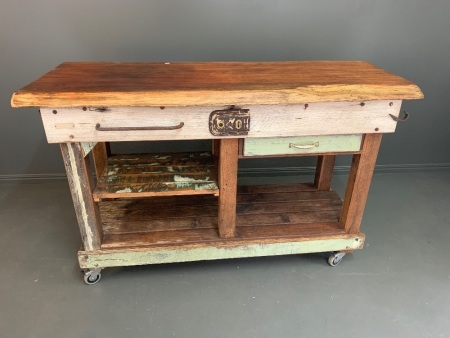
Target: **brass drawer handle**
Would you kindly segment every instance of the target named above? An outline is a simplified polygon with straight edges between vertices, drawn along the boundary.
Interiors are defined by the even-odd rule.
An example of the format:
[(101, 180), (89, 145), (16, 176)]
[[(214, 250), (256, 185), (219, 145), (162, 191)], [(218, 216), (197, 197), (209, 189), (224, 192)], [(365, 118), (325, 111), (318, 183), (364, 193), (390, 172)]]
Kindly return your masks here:
[(289, 144), (289, 148), (304, 149), (310, 149), (314, 148), (319, 147), (319, 142), (313, 142), (315, 143), (304, 145), (297, 145), (293, 143), (291, 143)]
[(98, 122), (96, 125), (95, 129), (98, 131), (135, 131), (156, 130), (173, 130), (180, 129), (184, 126), (184, 122), (180, 122), (178, 125), (172, 126), (160, 126), (140, 127), (102, 127)]

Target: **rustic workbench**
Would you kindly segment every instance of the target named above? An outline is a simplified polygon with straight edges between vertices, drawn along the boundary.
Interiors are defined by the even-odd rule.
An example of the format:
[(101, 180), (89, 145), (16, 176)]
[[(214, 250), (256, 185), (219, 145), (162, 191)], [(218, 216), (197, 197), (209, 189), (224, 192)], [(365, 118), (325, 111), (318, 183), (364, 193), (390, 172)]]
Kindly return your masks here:
[[(422, 92), (414, 83), (362, 61), (319, 61), (315, 62), (163, 63), (64, 63), (12, 95), (12, 107), (39, 106), (48, 142), (60, 144), (82, 240), (82, 248), (78, 254), (80, 267), (85, 271), (85, 282), (92, 285), (100, 279), (100, 270), (107, 267), (230, 258), (322, 252), (330, 252), (329, 265), (337, 265), (346, 253), (363, 247), (365, 236), (359, 230), (382, 134), (394, 132), (398, 121), (405, 118), (399, 114), (402, 100), (423, 98)], [(271, 156), (318, 156), (315, 180), (312, 184), (237, 186), (238, 159)], [(110, 154), (109, 142), (136, 141), (193, 140), (212, 139), (212, 151), (158, 154)], [(335, 157), (340, 154), (354, 154), (344, 200), (330, 189)], [(96, 178), (92, 174), (88, 154), (92, 154)]]

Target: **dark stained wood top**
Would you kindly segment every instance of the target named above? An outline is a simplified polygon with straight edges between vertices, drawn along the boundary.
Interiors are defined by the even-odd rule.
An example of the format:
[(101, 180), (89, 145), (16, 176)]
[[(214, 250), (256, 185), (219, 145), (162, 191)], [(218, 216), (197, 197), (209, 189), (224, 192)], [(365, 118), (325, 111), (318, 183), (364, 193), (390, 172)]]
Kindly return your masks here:
[(360, 61), (299, 61), (297, 62), (216, 62), (194, 63), (124, 63), (102, 62), (73, 62), (63, 63), (43, 76), (13, 94), (11, 102), (13, 107), (25, 107), (29, 106), (48, 107), (97, 106), (157, 106), (202, 105), (285, 104), (299, 104), (311, 102), (372, 100), (393, 99), (423, 99), (423, 94), (414, 83), (368, 63)]

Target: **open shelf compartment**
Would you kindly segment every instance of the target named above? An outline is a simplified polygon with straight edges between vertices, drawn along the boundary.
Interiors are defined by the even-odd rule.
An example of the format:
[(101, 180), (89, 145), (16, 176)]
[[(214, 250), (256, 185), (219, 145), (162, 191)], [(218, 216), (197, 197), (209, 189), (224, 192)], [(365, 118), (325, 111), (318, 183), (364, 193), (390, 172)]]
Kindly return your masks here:
[(103, 229), (103, 238), (101, 248), (96, 251), (80, 251), (78, 254), (80, 266), (84, 268), (100, 268), (116, 266), (154, 264), (219, 259), (293, 254), (362, 249), (365, 238), (363, 233), (347, 234), (338, 221), (342, 204), (340, 197), (334, 191), (317, 191), (313, 185), (303, 184), (290, 185), (244, 186), (238, 188), (237, 203), (236, 236), (232, 238), (221, 238), (218, 234), (218, 198), (210, 195), (182, 196), (168, 196), (146, 199), (124, 199), (103, 201), (99, 203)]
[(154, 196), (163, 196), (209, 194), (218, 195), (219, 191), (217, 181), (217, 167), (214, 163), (214, 158), (210, 152), (192, 152), (186, 153), (142, 154), (127, 154), (115, 155), (108, 158), (106, 166), (102, 174), (98, 179), (96, 188), (93, 193), (94, 201), (100, 201), (104, 199), (129, 198), (138, 198)]
[[(100, 203), (100, 209), (104, 236), (101, 248), (136, 247), (141, 246), (223, 241), (218, 234), (218, 199), (213, 196), (179, 196), (132, 200), (104, 201)], [(309, 185), (300, 184), (296, 185), (244, 186), (238, 189), (237, 203), (236, 236), (228, 240), (304, 237), (319, 235), (344, 234), (344, 230), (338, 222), (342, 201), (336, 193), (331, 191), (318, 191)]]

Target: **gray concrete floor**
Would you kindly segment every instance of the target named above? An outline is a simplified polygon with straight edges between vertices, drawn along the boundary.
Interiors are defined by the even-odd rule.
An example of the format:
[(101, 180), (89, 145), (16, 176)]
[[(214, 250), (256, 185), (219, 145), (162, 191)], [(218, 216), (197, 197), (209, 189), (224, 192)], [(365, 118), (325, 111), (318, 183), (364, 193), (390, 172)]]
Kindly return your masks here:
[[(90, 286), (83, 284), (75, 257), (80, 241), (67, 183), (63, 180), (7, 181), (0, 182), (0, 337), (306, 337), (450, 337), (450, 172), (430, 172), (375, 175), (363, 221), (363, 230), (367, 236), (365, 249), (346, 256), (339, 266), (330, 268), (322, 255), (300, 255), (105, 269), (100, 283)], [(333, 183), (336, 190), (344, 192), (345, 176), (336, 176)]]

